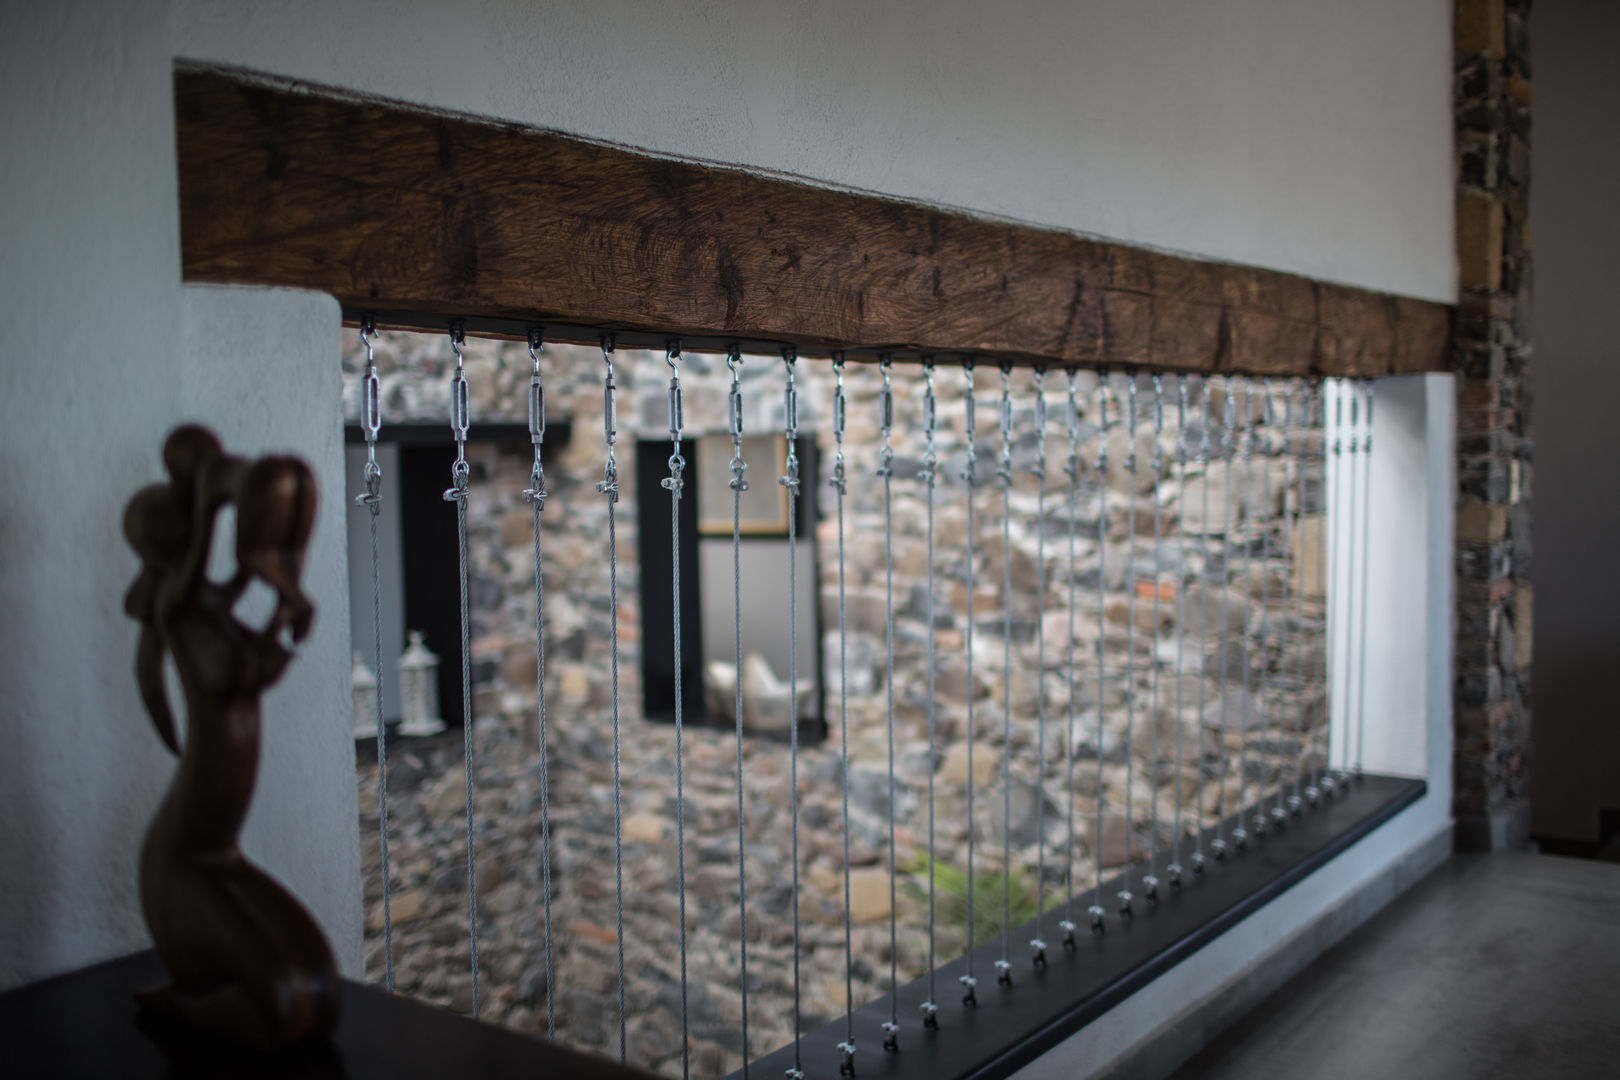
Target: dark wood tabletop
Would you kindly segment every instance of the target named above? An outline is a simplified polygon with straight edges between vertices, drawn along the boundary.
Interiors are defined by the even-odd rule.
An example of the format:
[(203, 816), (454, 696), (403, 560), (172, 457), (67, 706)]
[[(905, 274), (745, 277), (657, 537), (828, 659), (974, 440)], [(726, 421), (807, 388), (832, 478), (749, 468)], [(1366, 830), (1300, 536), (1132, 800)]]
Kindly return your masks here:
[(184, 1078), (225, 1076), (247, 1078), (345, 1078), (349, 1080), (429, 1080), (513, 1078), (559, 1080), (588, 1077), (647, 1078), (653, 1074), (525, 1036), (361, 984), (344, 981), (340, 1024), (330, 1041), (265, 1055), (140, 1014), (133, 993), (163, 980), (157, 956), (149, 950), (0, 994), (0, 1044), (7, 1047), (5, 1073), (11, 1077)]

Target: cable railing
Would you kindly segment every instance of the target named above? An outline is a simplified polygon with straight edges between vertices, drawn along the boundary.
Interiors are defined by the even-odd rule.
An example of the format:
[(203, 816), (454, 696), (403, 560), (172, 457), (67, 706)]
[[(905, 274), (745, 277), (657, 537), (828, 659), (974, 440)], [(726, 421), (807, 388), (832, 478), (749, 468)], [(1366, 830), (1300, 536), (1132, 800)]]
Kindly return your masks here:
[[(389, 746), (379, 703), (373, 788), (362, 813), (375, 814), (367, 970), (393, 988), (670, 1075), (860, 1075), (862, 1071), (988, 1076), (1031, 1058), (1325, 859), (1411, 795), (1399, 782), (1363, 776), (1373, 396), (1370, 382), (1004, 366), (958, 356), (699, 353), (672, 338), (662, 350), (547, 344), (543, 327), (526, 328), (526, 345), (466, 344), (452, 323), (453, 352), (440, 351), (456, 444), (449, 492), (460, 513), (464, 728), (458, 740)], [(531, 522), (488, 523), (511, 465), (469, 465), (467, 349), (491, 349), (509, 389), (523, 384), (532, 454), (521, 495)], [(533, 688), (480, 695), (477, 651), (493, 636), (468, 591), (503, 574), (510, 606), (526, 614)], [(655, 514), (669, 514), (672, 627), (644, 625), (623, 585), (644, 575), (625, 536)], [(672, 725), (640, 723), (630, 650), (671, 649), (676, 709)], [(785, 640), (775, 730), (762, 730), (743, 676), (769, 622)], [(680, 584), (695, 545), (707, 543), (700, 590), (719, 594), (728, 632), (683, 658), (698, 618)], [(617, 447), (658, 436), (668, 444), (659, 506), (633, 502)], [(368, 443), (386, 429), (385, 393), (364, 332), (350, 358)], [(785, 544), (745, 535), (743, 499), (760, 484), (782, 492)], [(699, 539), (681, 516), (707, 483), (729, 492), (730, 528)], [(803, 580), (818, 598), (822, 671), (800, 670)], [(573, 428), (565, 462), (544, 458), (547, 402), (565, 401)], [(557, 660), (558, 615), (546, 606), (594, 610), (573, 659)], [(449, 872), (451, 776), (460, 765), (463, 871)], [(682, 450), (703, 435), (723, 441), (726, 467), (704, 473)], [(821, 690), (827, 739), (805, 740), (805, 682)], [(407, 959), (461, 949), (464, 979)], [(704, 680), (706, 709), (683, 715), (681, 679)], [(499, 550), (465, 553), (467, 528), (503, 534)], [(745, 439), (767, 434), (782, 447), (767, 461), (745, 459)], [(495, 873), (479, 862), (487, 841), (512, 866)], [(359, 514), (384, 512), (369, 480)], [(403, 841), (420, 815), (433, 841)], [(441, 894), (461, 891), (460, 928)], [(802, 565), (800, 532), (813, 536), (814, 559)], [(390, 897), (412, 897), (403, 926)], [(800, 459), (805, 433), (820, 452)]]

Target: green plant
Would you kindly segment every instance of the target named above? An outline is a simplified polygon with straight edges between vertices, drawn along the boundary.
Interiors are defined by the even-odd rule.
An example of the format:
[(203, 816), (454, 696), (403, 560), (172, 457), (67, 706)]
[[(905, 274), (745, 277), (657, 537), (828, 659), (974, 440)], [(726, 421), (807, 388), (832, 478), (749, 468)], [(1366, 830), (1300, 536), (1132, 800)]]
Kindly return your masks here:
[[(1034, 918), (1038, 911), (1036, 875), (1029, 870), (1014, 868), (1009, 875), (998, 869), (981, 870), (973, 875), (973, 946), (981, 945), (1001, 935), (1003, 927), (1003, 887), (1006, 886), (1010, 925), (1017, 926)], [(966, 944), (968, 921), (968, 874), (957, 866), (935, 862), (933, 866), (937, 918), (942, 929)], [(905, 888), (911, 897), (926, 905), (928, 894), (930, 860), (919, 854), (904, 870), (908, 876)], [(1046, 911), (1061, 904), (1061, 898), (1049, 889)]]

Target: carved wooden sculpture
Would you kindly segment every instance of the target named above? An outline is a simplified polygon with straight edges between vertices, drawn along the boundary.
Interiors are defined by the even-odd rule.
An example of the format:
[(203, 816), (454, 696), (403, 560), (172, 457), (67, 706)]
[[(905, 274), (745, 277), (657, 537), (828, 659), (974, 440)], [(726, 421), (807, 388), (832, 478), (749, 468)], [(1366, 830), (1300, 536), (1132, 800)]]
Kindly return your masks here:
[[(260, 694), (281, 676), (291, 656), (289, 645), (308, 634), (314, 607), (300, 591), (299, 578), (316, 507), (316, 487), (308, 466), (293, 457), (267, 457), (251, 461), (227, 455), (211, 431), (191, 425), (171, 432), (162, 452), (171, 480), (139, 490), (125, 509), (124, 532), (143, 565), (125, 600), (126, 612), (141, 623), (135, 672), (143, 702), (165, 744), (181, 758), (179, 770), (147, 833), (139, 867), (143, 915), (172, 982), (139, 995), (144, 1006), (192, 1025), (236, 1036), (266, 1050), (330, 1033), (339, 1015), (339, 981), (331, 949), (316, 923), (295, 897), (243, 855), (237, 840), (251, 801), (259, 754)], [(220, 584), (206, 574), (218, 514), (229, 503), (236, 511), (235, 573)], [(278, 596), (274, 611), (260, 629), (244, 625), (231, 610), (256, 578)], [(172, 656), (186, 705), (186, 740), (181, 749), (163, 678), (164, 655)]]

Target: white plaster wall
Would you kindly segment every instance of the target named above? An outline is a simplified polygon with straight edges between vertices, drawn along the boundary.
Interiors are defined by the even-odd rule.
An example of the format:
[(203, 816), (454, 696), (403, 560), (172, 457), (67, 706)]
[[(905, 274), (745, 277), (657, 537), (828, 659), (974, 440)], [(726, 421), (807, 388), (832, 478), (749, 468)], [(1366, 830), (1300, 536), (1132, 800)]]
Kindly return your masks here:
[[(0, 236), (0, 318), (16, 330), (6, 335), (0, 397), (0, 456), (5, 476), (0, 514), (0, 714), (7, 752), (0, 759), (0, 985), (8, 985), (129, 949), (143, 937), (132, 891), (138, 815), (154, 805), (169, 761), (132, 693), (133, 633), (120, 601), (136, 570), (119, 534), (123, 502), (138, 485), (158, 477), (158, 439), (181, 412), (165, 356), (177, 346), (177, 254), (171, 168), (159, 164), (172, 121), (163, 101), (152, 91), (118, 94), (118, 85), (157, 87), (166, 67), (162, 5), (134, 3), (122, 17), (7, 6), (0, 34)], [(91, 92), (81, 80), (88, 56), (111, 62), (115, 70)], [(85, 168), (87, 162), (118, 162), (119, 168)]]
[(671, 154), (737, 163), (1120, 239), (1440, 300), (1453, 299), (1450, 0), (1136, 0), (1128, 4), (1066, 0), (689, 0), (685, 2), (514, 0), (291, 0), (273, 5), (174, 0), (176, 53), (594, 136)]
[(316, 909), (350, 971), (359, 965), (359, 903), (344, 609), (336, 310), (329, 300), (267, 292), (185, 289), (179, 284), (171, 74), (174, 57), (224, 61), (444, 107), (556, 127), (671, 153), (725, 161), (1420, 296), (1452, 297), (1449, 1), (1155, 0), (1116, 6), (1046, 0), (796, 4), (718, 0), (680, 4), (317, 0), (273, 4), (192, 0), (2, 2), (0, 17), (0, 322), (6, 329), (0, 400), (0, 685), (0, 988), (140, 948), (145, 942), (134, 894), (134, 862), (143, 825), (173, 768), (136, 703), (130, 671), (134, 634), (118, 603), (135, 567), (118, 534), (121, 506), (135, 488), (158, 477), (161, 436), (184, 418), (219, 424), (234, 448), (295, 450), (313, 461), (327, 494), (306, 574), (324, 608), (316, 638), (270, 701), (260, 793), (248, 846)]
[(259, 786), (243, 834), (244, 851), (280, 877), (320, 919), (347, 974), (361, 974), (362, 910), (358, 895), (360, 862), (352, 716), (348, 568), (344, 557), (348, 516), (364, 513), (346, 501), (341, 413), (340, 316), (336, 300), (323, 294), (286, 290), (191, 286), (180, 289), (179, 322), (185, 337), (173, 361), (176, 395), (183, 416), (208, 422), (234, 452), (249, 455), (295, 451), (313, 467), (321, 493), (302, 584), (318, 611), (312, 630), (283, 680), (264, 696)]

